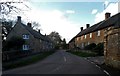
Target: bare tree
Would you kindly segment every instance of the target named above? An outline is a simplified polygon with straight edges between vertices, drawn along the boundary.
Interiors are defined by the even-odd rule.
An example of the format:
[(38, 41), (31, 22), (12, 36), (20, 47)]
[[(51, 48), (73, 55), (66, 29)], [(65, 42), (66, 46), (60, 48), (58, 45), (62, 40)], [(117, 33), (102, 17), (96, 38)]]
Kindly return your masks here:
[(0, 2), (0, 14), (8, 15), (9, 13), (13, 11), (17, 13), (21, 12), (23, 10), (11, 4), (24, 4), (28, 9), (29, 7), (25, 4), (24, 3), (25, 0), (20, 1), (22, 0), (13, 1), (13, 0), (12, 1), (8, 1), (4, 0), (3, 2)]
[[(40, 27), (42, 25), (37, 22), (35, 20), (32, 24), (34, 25), (32, 26), (35, 30), (39, 30), (38, 27)], [(39, 29), (41, 30), (43, 29)]]
[(12, 27), (11, 21), (5, 21), (7, 20), (3, 17), (8, 15), (12, 12), (18, 13), (22, 13), (25, 11), (16, 6), (13, 4), (19, 5), (17, 4), (21, 4), (26, 5), (24, 6), (30, 9), (26, 4), (24, 4), (24, 1), (26, 0), (10, 0), (12, 1), (8, 0), (10, 1), (4, 0), (2, 1), (0, 1), (0, 18), (1, 16), (0, 20), (0, 24), (2, 24), (2, 36), (3, 34), (2, 39), (4, 39), (4, 36), (5, 38), (10, 31)]

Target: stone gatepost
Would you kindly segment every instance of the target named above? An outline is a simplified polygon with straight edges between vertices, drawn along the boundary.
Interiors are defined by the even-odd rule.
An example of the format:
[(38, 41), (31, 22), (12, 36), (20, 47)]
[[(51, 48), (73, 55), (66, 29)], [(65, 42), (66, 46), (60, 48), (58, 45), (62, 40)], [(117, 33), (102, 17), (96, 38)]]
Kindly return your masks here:
[(104, 52), (105, 60), (105, 64), (113, 67), (116, 68), (120, 69), (120, 28), (112, 27), (107, 28), (105, 29), (104, 42)]

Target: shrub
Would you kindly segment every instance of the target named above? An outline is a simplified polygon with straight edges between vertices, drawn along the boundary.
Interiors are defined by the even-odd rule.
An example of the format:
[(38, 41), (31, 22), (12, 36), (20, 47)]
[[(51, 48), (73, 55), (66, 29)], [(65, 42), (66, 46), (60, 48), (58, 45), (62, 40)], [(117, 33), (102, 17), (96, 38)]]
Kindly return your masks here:
[(95, 48), (96, 46), (96, 44), (94, 43), (92, 43), (90, 44), (86, 46), (85, 45), (85, 50), (91, 50)]
[(104, 43), (101, 43), (97, 44), (95, 48), (93, 50), (99, 55), (103, 55), (104, 53)]
[[(11, 40), (6, 41), (6, 43), (4, 47), (4, 50), (7, 50), (7, 51), (11, 49), (12, 47), (12, 49), (16, 49), (16, 50), (20, 49), (25, 42), (25, 40), (20, 37), (18, 37), (14, 36), (9, 39)], [(7, 49), (5, 49), (5, 48), (6, 48)]]

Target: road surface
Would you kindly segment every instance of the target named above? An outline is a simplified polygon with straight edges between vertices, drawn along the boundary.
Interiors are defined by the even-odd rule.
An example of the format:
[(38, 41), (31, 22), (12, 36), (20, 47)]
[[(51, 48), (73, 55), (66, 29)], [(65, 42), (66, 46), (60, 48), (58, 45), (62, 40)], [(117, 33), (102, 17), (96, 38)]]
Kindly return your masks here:
[(85, 59), (86, 58), (82, 58), (77, 56), (64, 51), (65, 50), (60, 50), (58, 51), (57, 52), (53, 54), (41, 61), (37, 62), (37, 63), (22, 67), (6, 71), (3, 71), (3, 74), (95, 74), (104, 75), (106, 76), (105, 72), (103, 72), (103, 70), (95, 66), (97, 65), (93, 64)]

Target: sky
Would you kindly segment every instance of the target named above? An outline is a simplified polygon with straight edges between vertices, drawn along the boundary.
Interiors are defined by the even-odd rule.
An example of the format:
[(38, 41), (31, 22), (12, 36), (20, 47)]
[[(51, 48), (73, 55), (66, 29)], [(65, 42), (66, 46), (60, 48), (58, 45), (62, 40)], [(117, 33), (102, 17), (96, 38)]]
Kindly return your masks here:
[[(80, 27), (84, 27), (84, 29), (86, 28), (86, 24), (90, 24), (91, 27), (93, 25), (100, 21), (104, 20), (104, 15), (106, 12), (110, 12), (111, 14), (111, 16), (116, 14), (117, 12), (118, 14), (118, 0), (50, 0), (26, 0), (25, 3), (25, 4), (29, 6), (29, 9), (23, 13), (17, 14), (12, 14), (14, 19), (16, 19), (16, 16), (19, 15), (21, 16), (23, 21), (27, 23), (27, 22), (31, 22), (31, 23), (35, 21), (39, 23), (41, 25), (37, 28), (41, 29), (41, 33), (44, 34), (49, 34), (53, 31), (55, 31), (59, 33), (61, 35), (62, 39), (65, 38), (68, 43), (76, 34), (80, 32)], [(23, 9), (27, 9), (24, 6), (19, 4), (19, 5), (16, 6)]]

